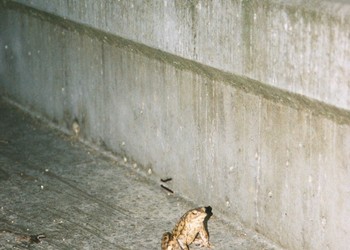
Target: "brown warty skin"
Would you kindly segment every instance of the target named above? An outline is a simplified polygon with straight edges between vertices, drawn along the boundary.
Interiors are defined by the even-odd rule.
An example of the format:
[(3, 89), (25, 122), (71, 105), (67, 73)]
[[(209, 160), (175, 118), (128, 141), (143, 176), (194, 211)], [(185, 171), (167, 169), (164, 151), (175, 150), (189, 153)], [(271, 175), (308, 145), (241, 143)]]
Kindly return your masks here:
[(178, 222), (171, 233), (167, 232), (163, 234), (161, 244), (162, 250), (189, 250), (189, 245), (193, 243), (201, 246), (210, 248), (209, 237), (208, 232), (204, 224), (204, 221), (207, 216), (210, 217), (211, 215), (211, 207), (209, 206), (207, 207), (201, 207), (190, 210), (183, 215)]

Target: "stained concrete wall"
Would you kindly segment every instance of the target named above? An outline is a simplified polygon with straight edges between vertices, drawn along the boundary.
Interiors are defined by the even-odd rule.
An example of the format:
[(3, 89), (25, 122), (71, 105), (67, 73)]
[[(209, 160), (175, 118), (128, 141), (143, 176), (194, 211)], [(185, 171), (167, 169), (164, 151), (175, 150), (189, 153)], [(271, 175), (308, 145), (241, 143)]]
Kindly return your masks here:
[[(149, 169), (158, 177), (172, 176), (174, 191), (198, 203), (210, 204), (226, 218), (240, 221), (289, 249), (348, 249), (350, 226), (349, 178), (350, 114), (348, 107), (349, 65), (349, 33), (347, 5), (318, 2), (309, 5), (287, 4), (277, 1), (221, 1), (188, 3), (177, 1), (152, 2), (148, 4), (136, 1), (106, 1), (102, 6), (95, 1), (80, 1), (81, 5), (72, 6), (70, 1), (30, 1), (30, 8), (9, 1), (3, 2), (0, 11), (0, 83), (1, 95), (43, 116), (62, 128), (69, 128), (74, 118), (79, 121), (82, 129), (81, 137), (106, 149), (125, 156)], [(317, 5), (330, 7), (315, 13)], [(343, 6), (340, 13), (333, 11), (338, 6)], [(262, 39), (269, 34), (276, 39)], [(274, 20), (275, 27), (265, 23)]]
[(122, 1), (111, 0), (103, 1), (82, 0), (78, 1), (14, 0), (14, 1), (43, 10), (91, 27), (137, 42), (238, 75), (244, 76), (295, 93), (301, 94), (341, 108), (350, 109), (350, 101), (348, 97), (350, 89), (349, 57), (350, 45), (349, 37), (350, 29), (350, 5), (348, 1), (334, 0), (291, 1), (277, 0), (191, 1), (142, 1), (138, 0)]

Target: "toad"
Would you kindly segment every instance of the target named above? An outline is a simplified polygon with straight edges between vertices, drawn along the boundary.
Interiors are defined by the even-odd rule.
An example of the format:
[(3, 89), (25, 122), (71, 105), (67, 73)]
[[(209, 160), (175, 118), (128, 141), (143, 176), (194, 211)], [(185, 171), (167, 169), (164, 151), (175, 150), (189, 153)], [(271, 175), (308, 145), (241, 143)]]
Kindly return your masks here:
[(208, 207), (201, 207), (190, 210), (183, 215), (178, 222), (171, 233), (167, 232), (163, 234), (161, 246), (163, 250), (189, 250), (189, 245), (193, 244), (198, 245), (202, 247), (206, 247), (210, 248), (209, 236), (206, 223), (212, 214), (212, 209), (209, 205)]

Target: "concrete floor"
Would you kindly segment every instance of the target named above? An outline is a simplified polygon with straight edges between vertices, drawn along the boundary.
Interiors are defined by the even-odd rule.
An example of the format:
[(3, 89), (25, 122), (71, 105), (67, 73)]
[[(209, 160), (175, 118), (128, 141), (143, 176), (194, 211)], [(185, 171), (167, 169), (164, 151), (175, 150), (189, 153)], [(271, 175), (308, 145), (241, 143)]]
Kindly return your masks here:
[[(125, 162), (117, 157), (109, 157), (62, 133), (32, 118), (25, 113), (0, 100), (0, 249), (20, 249), (24, 248), (39, 249), (160, 249), (160, 239), (163, 232), (171, 230), (180, 216), (189, 209), (205, 204), (192, 204), (175, 194), (170, 195), (155, 181), (136, 166)], [(208, 223), (211, 244), (217, 249), (281, 249), (259, 235), (245, 229), (238, 224), (231, 224), (220, 219), (215, 213), (215, 207), (213, 207), (213, 214)], [(27, 241), (22, 237), (43, 234), (47, 236), (38, 243)]]

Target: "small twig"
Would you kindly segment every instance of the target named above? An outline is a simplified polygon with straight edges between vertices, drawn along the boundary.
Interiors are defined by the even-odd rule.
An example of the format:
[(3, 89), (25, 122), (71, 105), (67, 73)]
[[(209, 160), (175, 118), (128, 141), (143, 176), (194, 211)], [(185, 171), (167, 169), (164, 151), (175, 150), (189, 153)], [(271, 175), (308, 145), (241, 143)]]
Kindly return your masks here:
[(164, 179), (160, 179), (162, 183), (163, 181), (164, 183), (172, 180), (172, 178), (168, 178)]
[(165, 186), (161, 184), (160, 186), (166, 190), (171, 193), (174, 193), (172, 190)]

